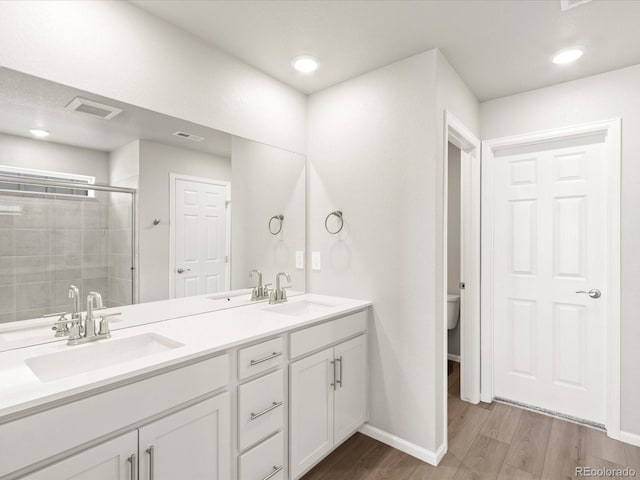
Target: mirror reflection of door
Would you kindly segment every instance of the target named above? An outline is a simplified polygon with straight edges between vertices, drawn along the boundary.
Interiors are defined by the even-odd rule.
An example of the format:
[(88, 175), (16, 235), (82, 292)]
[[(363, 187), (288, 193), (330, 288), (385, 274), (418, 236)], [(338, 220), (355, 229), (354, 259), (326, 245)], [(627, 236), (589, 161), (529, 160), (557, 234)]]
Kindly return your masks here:
[(229, 183), (201, 178), (172, 175), (173, 191), (171, 210), (173, 214), (172, 243), (172, 290), (175, 298), (215, 293), (230, 290), (229, 247)]

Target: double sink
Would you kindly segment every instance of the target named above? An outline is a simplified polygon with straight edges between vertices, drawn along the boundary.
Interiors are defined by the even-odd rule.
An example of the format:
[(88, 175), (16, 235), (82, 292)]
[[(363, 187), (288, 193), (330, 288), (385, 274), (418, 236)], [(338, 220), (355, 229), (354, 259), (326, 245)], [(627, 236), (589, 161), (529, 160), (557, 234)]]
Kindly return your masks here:
[[(25, 363), (41, 382), (51, 382), (103, 368), (172, 350), (185, 345), (167, 337), (154, 333), (146, 333), (121, 339), (107, 339), (90, 344), (69, 348), (63, 351), (47, 354), (26, 359)], [(263, 307), (262, 312), (298, 317), (309, 315), (321, 315), (333, 309), (339, 305), (304, 300)]]

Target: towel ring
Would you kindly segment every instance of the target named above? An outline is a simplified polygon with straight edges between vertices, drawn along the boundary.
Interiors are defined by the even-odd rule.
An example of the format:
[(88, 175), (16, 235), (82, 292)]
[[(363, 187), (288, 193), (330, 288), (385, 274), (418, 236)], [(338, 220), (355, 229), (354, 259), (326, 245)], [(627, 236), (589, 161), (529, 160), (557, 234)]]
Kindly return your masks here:
[[(283, 224), (284, 217), (281, 213), (280, 215), (272, 216), (270, 219), (268, 224), (270, 233), (273, 235), (277, 235), (281, 232)], [(277, 224), (273, 224), (274, 220), (277, 221)]]
[[(344, 224), (343, 214), (342, 211), (333, 211), (326, 216), (325, 221), (325, 228), (327, 232), (333, 235), (340, 233), (342, 231)], [(329, 229), (328, 223), (329, 219), (333, 216), (337, 217), (337, 218), (339, 222), (339, 227), (337, 230), (333, 231)]]

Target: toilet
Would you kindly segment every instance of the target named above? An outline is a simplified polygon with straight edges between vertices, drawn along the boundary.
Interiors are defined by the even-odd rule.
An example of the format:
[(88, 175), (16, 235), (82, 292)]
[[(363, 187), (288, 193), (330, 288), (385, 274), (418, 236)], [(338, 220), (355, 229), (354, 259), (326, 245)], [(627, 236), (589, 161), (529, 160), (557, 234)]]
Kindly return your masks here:
[(460, 305), (460, 296), (456, 294), (448, 294), (448, 309), (447, 314), (448, 326), (448, 330), (452, 330), (456, 328), (459, 319)]
[[(448, 294), (447, 313), (447, 326), (449, 331), (455, 329), (458, 323), (460, 310), (460, 296), (457, 294)], [(448, 362), (448, 375), (451, 375), (453, 371), (453, 367), (450, 359)]]

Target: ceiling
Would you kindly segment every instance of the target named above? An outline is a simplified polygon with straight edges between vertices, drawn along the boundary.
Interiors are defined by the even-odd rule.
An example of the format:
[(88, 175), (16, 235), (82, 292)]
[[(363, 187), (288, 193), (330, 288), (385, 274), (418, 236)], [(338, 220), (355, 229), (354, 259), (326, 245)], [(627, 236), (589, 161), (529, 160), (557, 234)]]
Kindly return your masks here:
[[(414, 54), (438, 47), (481, 101), (546, 86), (640, 63), (640, 42), (637, 35), (640, 22), (640, 0), (595, 0), (564, 12), (560, 8), (560, 0), (431, 0), (353, 1), (307, 0), (303, 1), (227, 0), (130, 0), (137, 6), (207, 41), (230, 54), (305, 93), (309, 94)], [(552, 64), (549, 59), (555, 51), (573, 45), (584, 45), (586, 54), (574, 64), (562, 66)], [(310, 53), (320, 60), (320, 68), (312, 74), (300, 74), (291, 68), (292, 57)]]
[[(46, 141), (110, 152), (137, 139), (150, 140), (178, 147), (226, 157), (231, 157), (231, 134), (222, 132), (80, 90), (5, 68), (0, 68), (0, 132), (16, 136), (30, 137), (29, 130), (33, 128), (41, 128), (50, 132), (50, 136), (46, 137)], [(64, 109), (77, 96), (120, 108), (124, 111), (109, 121)], [(203, 141), (199, 142), (177, 137), (172, 134), (177, 131), (181, 131), (204, 137)]]

